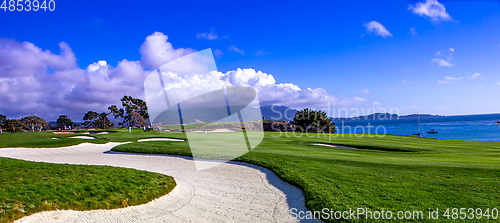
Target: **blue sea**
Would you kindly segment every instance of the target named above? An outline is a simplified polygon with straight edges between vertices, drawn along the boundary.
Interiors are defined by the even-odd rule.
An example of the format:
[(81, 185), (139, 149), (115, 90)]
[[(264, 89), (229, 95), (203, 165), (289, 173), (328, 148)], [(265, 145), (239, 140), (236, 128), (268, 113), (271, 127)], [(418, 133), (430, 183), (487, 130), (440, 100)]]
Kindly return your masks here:
[[(420, 118), (421, 128), (425, 137), (438, 139), (461, 140), (497, 141), (500, 141), (500, 123), (496, 123), (500, 120), (500, 114), (487, 114), (483, 115), (475, 115), (451, 116)], [(382, 133), (397, 135), (411, 135), (418, 132), (418, 118), (411, 118), (407, 119), (377, 120), (341, 121), (335, 121), (339, 133), (371, 133), (384, 134)], [(426, 134), (430, 129), (435, 129), (439, 132), (436, 134)]]

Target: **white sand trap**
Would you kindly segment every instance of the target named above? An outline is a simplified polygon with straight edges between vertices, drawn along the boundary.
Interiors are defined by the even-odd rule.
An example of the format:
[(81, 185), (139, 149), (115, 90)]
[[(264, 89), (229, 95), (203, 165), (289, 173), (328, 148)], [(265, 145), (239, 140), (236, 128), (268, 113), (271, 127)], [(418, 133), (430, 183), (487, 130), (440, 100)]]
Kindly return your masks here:
[(97, 132), (93, 133), (87, 132), (81, 132), (83, 133), (79, 132), (53, 132), (53, 134), (108, 134), (111, 132)]
[(149, 138), (147, 139), (139, 139), (138, 142), (153, 141), (186, 141), (182, 139), (165, 138)]
[[(219, 133), (234, 132), (241, 132), (242, 130), (225, 129), (216, 129), (218, 130), (208, 131), (205, 132), (209, 133)], [(191, 131), (189, 132), (203, 133), (206, 131)]]
[(50, 138), (54, 140), (60, 139), (58, 138)]
[(163, 138), (149, 138), (147, 139), (142, 139), (138, 140), (138, 142), (153, 141), (186, 141), (182, 139)]
[(218, 130), (210, 131), (206, 131), (209, 132), (238, 132), (242, 130), (225, 129), (216, 129)]
[(249, 164), (232, 162), (220, 164), (215, 167), (201, 171), (196, 171), (193, 159), (173, 156), (133, 154), (106, 152), (111, 148), (123, 143), (92, 144), (88, 143), (83, 143), (76, 146), (57, 148), (8, 148), (0, 149), (0, 157), (7, 157), (31, 161), (39, 161), (54, 163), (84, 164), (91, 165), (105, 165), (130, 168), (160, 173), (174, 177), (177, 185), (170, 193), (146, 204), (111, 210), (76, 211), (68, 210), (47, 211), (36, 213), (18, 220), (17, 222), (181, 222), (297, 222), (290, 214), (290, 209), (295, 207), (298, 211), (307, 211), (304, 205), (304, 198), (301, 190), (282, 181), (268, 169)]
[(351, 149), (358, 149), (358, 148), (343, 146), (337, 145), (325, 144), (317, 143), (315, 144), (311, 144), (314, 145), (325, 146), (338, 148)]
[(96, 139), (94, 137), (86, 136), (73, 136), (75, 137), (70, 137), (68, 138), (81, 139)]

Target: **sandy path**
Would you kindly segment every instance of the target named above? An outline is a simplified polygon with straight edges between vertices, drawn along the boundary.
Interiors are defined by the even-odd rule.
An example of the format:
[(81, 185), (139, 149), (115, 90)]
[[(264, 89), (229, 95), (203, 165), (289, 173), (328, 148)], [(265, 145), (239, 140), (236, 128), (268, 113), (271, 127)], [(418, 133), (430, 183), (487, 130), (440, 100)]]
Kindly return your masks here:
[(281, 181), (275, 174), (268, 170), (251, 164), (233, 163), (225, 163), (212, 168), (201, 171), (196, 171), (192, 160), (187, 158), (161, 155), (148, 155), (107, 152), (120, 143), (94, 144), (84, 143), (76, 146), (60, 148), (8, 148), (0, 149), (0, 157), (7, 157), (32, 161), (59, 163), (101, 165), (124, 167), (161, 173), (174, 177), (178, 185), (169, 194), (146, 204), (124, 208), (111, 210), (76, 211), (65, 210), (41, 212), (22, 218), (17, 222), (296, 222), (289, 213), (290, 207), (305, 211), (303, 194), (299, 189)]

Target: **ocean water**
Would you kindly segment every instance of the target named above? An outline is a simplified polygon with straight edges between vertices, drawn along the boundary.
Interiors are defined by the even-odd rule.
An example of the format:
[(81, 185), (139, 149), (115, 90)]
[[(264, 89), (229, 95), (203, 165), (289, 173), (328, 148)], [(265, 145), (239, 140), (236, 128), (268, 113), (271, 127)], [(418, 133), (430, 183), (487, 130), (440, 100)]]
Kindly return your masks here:
[[(486, 114), (484, 115), (450, 116), (426, 118), (420, 118), (421, 128), (425, 137), (431, 138), (455, 140), (469, 140), (492, 141), (500, 141), (500, 123), (496, 123), (500, 120), (500, 114)], [(409, 119), (375, 120), (343, 121), (335, 121), (338, 128), (337, 132), (346, 134), (351, 133), (361, 134), (362, 133), (368, 133), (385, 134), (383, 133), (397, 135), (411, 135), (418, 132), (418, 118), (412, 118)], [(430, 129), (435, 129), (439, 132), (436, 134), (426, 134)]]

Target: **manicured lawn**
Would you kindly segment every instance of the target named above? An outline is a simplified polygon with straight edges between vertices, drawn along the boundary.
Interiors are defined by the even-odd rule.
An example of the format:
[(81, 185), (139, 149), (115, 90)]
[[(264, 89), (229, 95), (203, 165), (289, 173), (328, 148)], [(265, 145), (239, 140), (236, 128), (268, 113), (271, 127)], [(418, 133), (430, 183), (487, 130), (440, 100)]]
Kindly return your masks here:
[[(55, 164), (31, 162), (5, 158), (0, 158), (0, 222), (11, 221), (36, 212), (48, 210), (63, 209), (84, 210), (117, 208), (145, 203), (166, 194), (175, 187), (175, 181), (171, 177), (155, 173), (130, 169), (113, 167)], [(161, 136), (156, 132), (143, 133), (141, 129), (134, 129), (132, 133), (128, 133), (128, 130), (118, 129), (118, 133), (102, 134), (56, 134), (49, 132), (4, 133), (0, 135), (0, 148), (13, 147), (58, 147), (75, 145), (85, 142), (98, 143), (135, 141), (139, 139), (156, 137)], [(91, 136), (97, 139), (72, 139), (73, 136)]]
[[(0, 135), (0, 148), (17, 147), (37, 148), (38, 147), (59, 147), (75, 145), (79, 144), (83, 142), (88, 142), (100, 144), (110, 142), (116, 142), (137, 141), (137, 139), (150, 138), (161, 136), (160, 133), (151, 131), (151, 132), (144, 133), (141, 129), (134, 129), (129, 134), (127, 129), (112, 129), (111, 131), (116, 131), (116, 133), (104, 134), (81, 134), (88, 131), (83, 131), (78, 134), (55, 134), (52, 132), (33, 132), (11, 133), (5, 132)], [(77, 139), (69, 138), (75, 136), (89, 136), (97, 138), (95, 139)], [(107, 129), (102, 131), (108, 131)]]
[[(342, 211), (359, 208), (367, 208), (373, 211), (390, 210), (395, 214), (399, 211), (423, 211), (425, 219), (416, 221), (430, 222), (427, 218), (429, 208), (440, 210), (439, 220), (433, 220), (432, 222), (453, 222), (442, 215), (447, 208), (479, 208), (483, 210), (495, 208), (500, 209), (500, 142), (481, 142), (441, 140), (401, 136), (386, 136), (382, 138), (366, 136), (362, 137), (320, 134), (307, 136), (294, 135), (290, 133), (286, 135), (274, 132), (266, 132), (263, 142), (251, 152), (236, 160), (256, 164), (270, 169), (282, 179), (304, 190), (307, 208), (312, 211), (320, 211), (324, 208)], [(121, 145), (112, 150), (117, 151), (145, 153), (159, 153), (192, 156), (187, 142), (142, 142)], [(327, 143), (355, 147), (360, 149), (346, 149), (312, 145), (314, 143)], [(161, 134), (182, 139), (178, 134)], [(483, 218), (473, 222), (489, 220)], [(356, 220), (356, 222), (362, 222), (367, 220)], [(379, 219), (380, 222), (388, 221)]]
[[(482, 210), (500, 208), (500, 142), (484, 142), (440, 140), (405, 136), (386, 136), (381, 138), (368, 136), (358, 137), (334, 134), (328, 135), (317, 134), (305, 136), (291, 133), (287, 135), (274, 132), (266, 132), (263, 142), (249, 153), (236, 160), (256, 164), (270, 169), (282, 179), (304, 190), (307, 208), (312, 211), (320, 211), (325, 208), (341, 211), (359, 208), (367, 208), (373, 211), (390, 210), (395, 214), (399, 211), (422, 211), (426, 219), (412, 221), (435, 222), (453, 222), (442, 215), (447, 208), (482, 208)], [(83, 142), (101, 143), (130, 141), (135, 142), (115, 147), (114, 151), (145, 153), (154, 153), (191, 156), (188, 142), (163, 141), (159, 142), (137, 142), (137, 139), (163, 137), (186, 138), (183, 133), (144, 133), (140, 130), (135, 130), (130, 135), (126, 129), (106, 135), (89, 135), (98, 138), (93, 140), (69, 139), (73, 134), (59, 135), (48, 132), (36, 133), (4, 134), (0, 136), (0, 147), (50, 147), (77, 144)], [(345, 149), (311, 145), (315, 143), (325, 143), (355, 147), (360, 149)], [(429, 208), (440, 211), (439, 220), (426, 220)], [(50, 137), (59, 137), (59, 140), (51, 140)], [(472, 222), (489, 220), (483, 218)], [(19, 192), (11, 192), (15, 197)], [(117, 177), (109, 177), (115, 181)], [(88, 199), (92, 199), (92, 195), (88, 195)], [(39, 181), (31, 180), (32, 184)], [(379, 219), (380, 222), (388, 221)], [(367, 220), (355, 220), (361, 222)], [(31, 177), (41, 180), (35, 176)], [(14, 172), (1, 170), (10, 173)]]
[(146, 203), (171, 191), (177, 185), (172, 177), (150, 172), (114, 167), (102, 166), (56, 164), (24, 161), (7, 158), (0, 158), (0, 222), (8, 222), (36, 212), (60, 209), (85, 210), (98, 209), (111, 209)]

